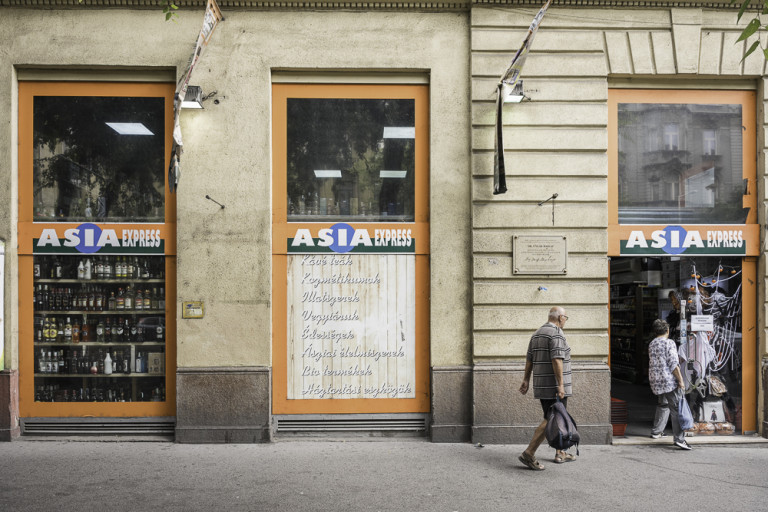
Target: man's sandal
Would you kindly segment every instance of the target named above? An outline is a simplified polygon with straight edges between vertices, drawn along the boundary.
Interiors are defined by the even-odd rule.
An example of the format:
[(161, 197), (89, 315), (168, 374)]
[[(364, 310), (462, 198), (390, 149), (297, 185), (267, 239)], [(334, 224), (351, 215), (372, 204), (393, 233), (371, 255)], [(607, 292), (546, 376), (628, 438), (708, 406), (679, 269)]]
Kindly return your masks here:
[(530, 469), (536, 471), (540, 471), (545, 469), (543, 465), (540, 464), (538, 460), (534, 457), (529, 457), (525, 452), (518, 457), (519, 461), (525, 465)]
[(555, 463), (560, 464), (567, 462), (573, 461), (577, 460), (575, 456), (566, 452), (562, 454), (562, 455), (558, 454), (555, 456), (554, 461)]

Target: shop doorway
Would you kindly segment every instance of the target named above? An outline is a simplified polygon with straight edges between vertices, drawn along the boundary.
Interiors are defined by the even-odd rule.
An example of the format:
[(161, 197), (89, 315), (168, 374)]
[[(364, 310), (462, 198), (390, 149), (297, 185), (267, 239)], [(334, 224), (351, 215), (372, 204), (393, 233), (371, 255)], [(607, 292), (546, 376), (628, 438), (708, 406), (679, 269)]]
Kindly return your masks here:
[[(751, 277), (752, 264), (739, 257), (626, 257), (612, 258), (610, 265), (610, 360), (612, 375), (612, 407), (626, 418), (624, 435), (650, 437), (657, 401), (648, 384), (648, 346), (654, 337), (651, 326), (658, 317), (670, 324), (670, 336), (677, 344), (681, 370), (686, 386), (685, 392), (696, 423), (693, 435), (734, 435), (753, 428), (745, 422), (745, 406), (752, 407), (745, 380), (745, 360), (748, 375), (751, 371), (750, 359), (753, 336), (744, 337), (745, 328), (751, 332), (754, 328), (754, 310), (745, 304), (754, 304), (753, 290), (752, 286), (743, 287), (745, 275)], [(669, 422), (666, 427), (667, 434), (672, 435)]]

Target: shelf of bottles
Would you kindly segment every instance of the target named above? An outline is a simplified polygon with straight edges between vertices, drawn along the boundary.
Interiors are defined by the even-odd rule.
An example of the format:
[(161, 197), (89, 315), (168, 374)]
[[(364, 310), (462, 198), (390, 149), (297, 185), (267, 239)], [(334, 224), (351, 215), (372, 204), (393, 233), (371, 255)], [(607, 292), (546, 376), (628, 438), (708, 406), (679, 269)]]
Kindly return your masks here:
[(46, 256), (34, 256), (34, 308), (35, 402), (108, 402), (165, 401), (165, 258), (161, 256)]

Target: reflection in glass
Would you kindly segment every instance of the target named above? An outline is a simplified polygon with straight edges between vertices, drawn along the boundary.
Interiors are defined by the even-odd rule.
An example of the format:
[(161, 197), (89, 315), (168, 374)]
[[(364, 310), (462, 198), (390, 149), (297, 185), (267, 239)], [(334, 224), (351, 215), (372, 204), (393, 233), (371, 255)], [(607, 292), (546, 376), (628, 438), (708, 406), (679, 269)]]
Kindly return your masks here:
[(628, 224), (744, 224), (748, 209), (743, 208), (743, 196), (746, 192), (743, 178), (741, 105), (713, 104), (625, 104), (619, 104), (619, 223)]
[(385, 221), (406, 222), (414, 220), (415, 120), (415, 105), (412, 99), (385, 100), (381, 99), (313, 99), (289, 98), (287, 102), (287, 204), (289, 221), (318, 221), (358, 219), (370, 222)]
[(34, 161), (34, 221), (162, 222), (164, 218), (164, 181), (165, 107), (164, 98), (150, 97), (66, 97), (38, 96), (34, 99), (33, 155)]

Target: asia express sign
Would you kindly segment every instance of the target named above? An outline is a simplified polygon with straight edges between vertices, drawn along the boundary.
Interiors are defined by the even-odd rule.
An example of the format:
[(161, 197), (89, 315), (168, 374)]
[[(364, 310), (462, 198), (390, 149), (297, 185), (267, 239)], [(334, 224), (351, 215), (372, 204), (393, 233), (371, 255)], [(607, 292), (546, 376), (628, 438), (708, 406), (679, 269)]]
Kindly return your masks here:
[(95, 253), (104, 254), (163, 254), (165, 246), (161, 230), (155, 227), (139, 228), (104, 228), (92, 223), (85, 223), (72, 228), (45, 228), (33, 240), (33, 254), (91, 254)]
[(638, 229), (630, 231), (629, 236), (622, 236), (620, 243), (620, 255), (665, 255), (674, 256), (679, 255), (744, 256), (748, 255), (748, 250), (752, 237), (749, 230), (744, 226), (729, 226), (715, 229), (701, 228), (687, 228), (677, 225), (672, 225), (659, 229)]

